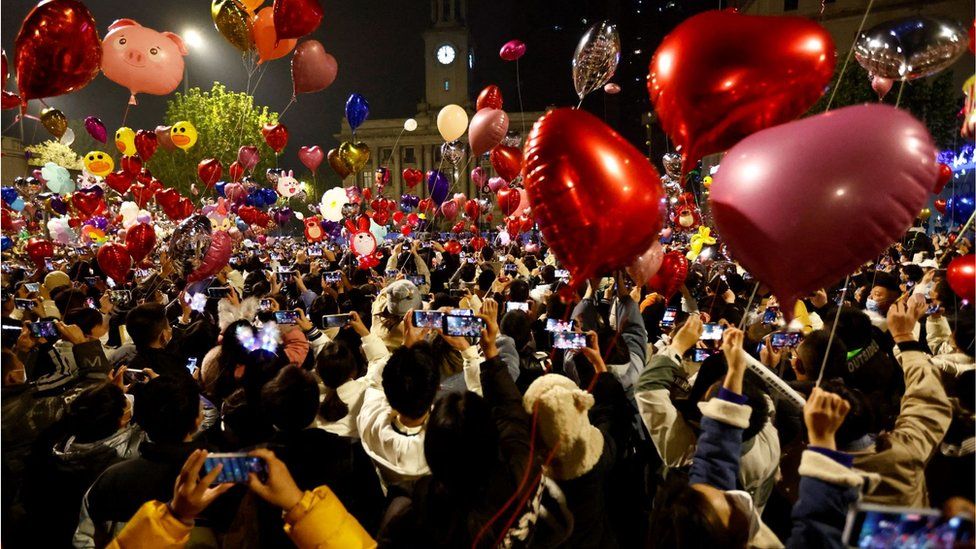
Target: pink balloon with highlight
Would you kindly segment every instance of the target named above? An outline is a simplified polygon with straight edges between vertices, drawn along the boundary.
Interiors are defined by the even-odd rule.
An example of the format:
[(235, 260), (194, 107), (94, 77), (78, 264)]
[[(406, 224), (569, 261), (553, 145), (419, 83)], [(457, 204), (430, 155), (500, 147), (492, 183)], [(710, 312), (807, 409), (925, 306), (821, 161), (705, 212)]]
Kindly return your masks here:
[(526, 44), (520, 40), (514, 39), (502, 45), (499, 54), (500, 58), (508, 62), (519, 60), (526, 52)]

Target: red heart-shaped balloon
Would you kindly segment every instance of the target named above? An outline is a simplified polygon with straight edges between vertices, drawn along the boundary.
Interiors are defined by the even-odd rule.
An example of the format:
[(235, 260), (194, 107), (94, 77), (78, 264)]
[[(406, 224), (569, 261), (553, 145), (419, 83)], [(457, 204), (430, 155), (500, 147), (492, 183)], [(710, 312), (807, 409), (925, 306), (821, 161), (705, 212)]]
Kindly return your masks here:
[(703, 155), (725, 150), (754, 132), (792, 120), (807, 111), (820, 97), (833, 76), (836, 56), (833, 40), (825, 28), (805, 17), (744, 16), (731, 10), (715, 10), (699, 14), (685, 20), (666, 36), (656, 51), (649, 68), (648, 91), (663, 129), (682, 150), (684, 172), (688, 172)]
[[(184, 197), (180, 197), (176, 202), (169, 206), (163, 206), (164, 213), (172, 220), (177, 221), (187, 218), (193, 213), (194, 209), (192, 202), (189, 198)], [(157, 195), (157, 202), (158, 200), (158, 193)]]
[(432, 199), (428, 197), (423, 199), (419, 201), (418, 206), (418, 210), (424, 213), (430, 214), (436, 210), (436, 206)]
[(123, 172), (133, 177), (137, 176), (142, 169), (142, 160), (137, 156), (122, 156), (120, 163)]
[(459, 241), (455, 240), (456, 239), (452, 239), (447, 242), (443, 246), (445, 251), (452, 254), (459, 254), (462, 250), (462, 246)]
[(405, 183), (408, 188), (413, 188), (422, 181), (424, 175), (422, 171), (418, 169), (412, 168), (407, 168), (402, 171), (402, 177)]
[(480, 208), (477, 202), (473, 200), (468, 200), (465, 204), (464, 210), (466, 215), (470, 220), (475, 221), (479, 218), (480, 214)]
[(939, 163), (939, 175), (932, 193), (939, 194), (943, 190), (945, 186), (953, 177), (953, 172), (951, 167), (944, 163)]
[(54, 256), (54, 246), (51, 241), (37, 237), (31, 237), (25, 246), (25, 250), (38, 269), (44, 268), (46, 259)]
[(392, 214), (392, 218), (395, 224), (400, 224), (403, 219), (404, 219), (405, 215), (402, 211), (396, 211)]
[(130, 188), (133, 182), (133, 177), (123, 171), (119, 170), (106, 175), (105, 181), (108, 186), (120, 194), (126, 193)]
[(145, 185), (151, 184), (152, 181), (155, 181), (154, 177), (148, 169), (143, 168), (135, 177), (136, 181)]
[(385, 206), (381, 199), (375, 199), (369, 202), (370, 208), (375, 211), (381, 211)]
[(971, 253), (967, 255), (955, 258), (948, 266), (946, 274), (946, 279), (950, 287), (959, 297), (972, 303), (976, 298), (976, 256)]
[(156, 192), (155, 197), (156, 203), (165, 210), (176, 206), (179, 201), (182, 197), (178, 191), (174, 188), (169, 188)]
[(144, 161), (148, 161), (153, 156), (157, 149), (158, 145), (157, 134), (153, 131), (143, 130), (139, 130), (136, 134), (134, 141), (138, 156)]
[(496, 85), (490, 85), (486, 87), (479, 93), (476, 104), (476, 110), (489, 109), (502, 109), (503, 103), (503, 98), (500, 88)]
[(510, 216), (516, 211), (521, 201), (521, 195), (518, 189), (514, 189), (509, 187), (504, 187), (498, 191), (497, 196), (498, 204), (505, 216)]
[(646, 157), (625, 139), (597, 118), (585, 111), (564, 108), (551, 111), (537, 121), (527, 140), (524, 182), (534, 217), (552, 250), (578, 283), (599, 274), (626, 267), (657, 238), (662, 225), (662, 203), (663, 191), (658, 174)]
[(276, 40), (296, 39), (312, 32), (320, 25), (324, 12), (319, 0), (275, 0), (273, 4), (273, 18)]
[(82, 218), (86, 219), (104, 212), (106, 207), (102, 196), (100, 196), (93, 192), (81, 191), (77, 191), (72, 194), (72, 205)]
[[(265, 124), (261, 131), (264, 138), (269, 147), (277, 153), (280, 153), (286, 145), (288, 140), (288, 129), (282, 124)], [(318, 0), (310, 0), (316, 2)], [(279, 34), (279, 39), (281, 38)]]
[(686, 280), (688, 272), (688, 261), (683, 253), (679, 251), (672, 251), (665, 254), (662, 259), (660, 267), (657, 271), (647, 282), (648, 288), (663, 295), (669, 299), (679, 290)]
[(147, 223), (139, 223), (127, 229), (125, 237), (125, 245), (127, 250), (135, 263), (137, 263), (143, 259), (151, 252), (155, 245), (156, 241), (156, 236), (154, 227)]
[(940, 214), (945, 215), (946, 211), (947, 204), (947, 200), (943, 199), (939, 199), (934, 201), (934, 207)]
[(506, 220), (506, 230), (512, 238), (516, 237), (521, 231), (521, 222), (517, 218), (507, 217)]
[(135, 183), (130, 188), (135, 202), (140, 208), (144, 208), (160, 189), (162, 185), (157, 182), (155, 184), (151, 182), (150, 184)]
[(199, 178), (208, 188), (213, 187), (222, 176), (222, 167), (220, 161), (215, 158), (208, 158), (200, 161), (197, 168)]
[(523, 153), (521, 148), (499, 144), (492, 149), (489, 156), (491, 164), (500, 177), (509, 182), (519, 175), (522, 168), (523, 158)]
[(379, 225), (386, 225), (389, 221), (390, 214), (385, 211), (379, 211), (377, 212), (373, 212), (372, 217), (373, 221)]
[(455, 223), (451, 230), (452, 233), (458, 234), (464, 231), (466, 227), (465, 226), (465, 222), (463, 221), (457, 221), (459, 222)]
[(239, 218), (249, 225), (256, 225), (261, 219), (262, 212), (254, 206), (241, 206), (237, 212)]
[(403, 236), (408, 236), (410, 235), (412, 231), (412, 227), (409, 225), (403, 225), (405, 226), (401, 227), (400, 231)]
[(110, 242), (101, 246), (98, 251), (96, 257), (100, 270), (111, 278), (117, 284), (124, 283), (131, 269), (132, 259), (126, 247), (121, 244), (114, 242)]
[(239, 181), (245, 172), (244, 166), (240, 162), (236, 161), (229, 165), (228, 172), (229, 176), (232, 182)]
[(317, 145), (310, 147), (306, 146), (302, 146), (298, 152), (298, 156), (303, 165), (305, 165), (311, 172), (316, 173), (318, 168), (324, 159), (325, 155), (324, 151)]
[(487, 241), (484, 237), (480, 236), (475, 236), (477, 237), (472, 238), (470, 242), (471, 247), (476, 251), (480, 251), (482, 249), (487, 245)]

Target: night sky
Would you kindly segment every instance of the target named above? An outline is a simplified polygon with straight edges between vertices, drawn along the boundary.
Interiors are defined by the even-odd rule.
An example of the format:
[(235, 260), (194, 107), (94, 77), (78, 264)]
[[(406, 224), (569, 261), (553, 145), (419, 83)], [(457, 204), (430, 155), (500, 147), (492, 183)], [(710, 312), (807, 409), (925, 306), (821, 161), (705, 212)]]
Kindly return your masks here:
[[(649, 0), (586, 1), (468, 0), (468, 22), (475, 59), (469, 87), (472, 101), (482, 87), (493, 82), (502, 88), (508, 111), (517, 108), (514, 64), (501, 61), (496, 53), (502, 43), (516, 37), (528, 43), (528, 53), (519, 63), (524, 110), (538, 110), (551, 105), (576, 105), (570, 66), (574, 46), (586, 28), (600, 18), (620, 21), (625, 53), (616, 81), (624, 87), (622, 95), (610, 98), (597, 91), (583, 106), (601, 115), (609, 114), (608, 120), (640, 146), (639, 112), (647, 109), (647, 94), (641, 81), (654, 47), (669, 27), (696, 10), (687, 6), (665, 8), (664, 14), (649, 9), (635, 22), (633, 5), (653, 3)], [(292, 158), (300, 145), (319, 144), (327, 149), (336, 146), (332, 134), (339, 132), (345, 100), (351, 92), (360, 92), (370, 100), (371, 118), (406, 117), (413, 115), (424, 94), (423, 30), (429, 26), (430, 0), (325, 0), (323, 24), (312, 34), (339, 62), (337, 82), (323, 92), (302, 95), (281, 120), (292, 134), (284, 158)], [(219, 81), (232, 90), (243, 91), (248, 80), (240, 55), (214, 28), (207, 0), (175, 0), (155, 1), (87, 0), (101, 37), (116, 18), (131, 18), (148, 27), (182, 33), (186, 28), (196, 29), (204, 39), (203, 51), (192, 49), (186, 60), (190, 85), (208, 89), (213, 81)], [(101, 75), (79, 92), (46, 100), (73, 120), (92, 115), (100, 117), (111, 132), (120, 125), (128, 96), (128, 91)], [(271, 62), (255, 94), (256, 102), (280, 112), (291, 98), (290, 55)], [(134, 129), (151, 128), (162, 123), (167, 97), (139, 94), (139, 104), (130, 110), (126, 124)], [(35, 3), (28, 0), (5, 0), (2, 15), (2, 44), (12, 61), (14, 40), (21, 21)], [(36, 143), (50, 137), (39, 124), (28, 121), (25, 140)], [(11, 123), (13, 110), (3, 113), (4, 129)], [(642, 48), (639, 56), (630, 51), (636, 42)], [(35, 115), (41, 106), (32, 101), (31, 110)]]

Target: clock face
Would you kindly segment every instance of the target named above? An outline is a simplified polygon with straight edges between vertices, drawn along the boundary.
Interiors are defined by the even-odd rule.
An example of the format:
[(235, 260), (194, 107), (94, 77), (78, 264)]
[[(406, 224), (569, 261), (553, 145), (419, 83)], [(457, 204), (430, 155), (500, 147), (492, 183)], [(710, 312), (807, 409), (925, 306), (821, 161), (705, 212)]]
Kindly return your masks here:
[(438, 62), (444, 65), (448, 65), (454, 61), (455, 57), (455, 49), (451, 45), (445, 44), (437, 49), (436, 53), (436, 57)]

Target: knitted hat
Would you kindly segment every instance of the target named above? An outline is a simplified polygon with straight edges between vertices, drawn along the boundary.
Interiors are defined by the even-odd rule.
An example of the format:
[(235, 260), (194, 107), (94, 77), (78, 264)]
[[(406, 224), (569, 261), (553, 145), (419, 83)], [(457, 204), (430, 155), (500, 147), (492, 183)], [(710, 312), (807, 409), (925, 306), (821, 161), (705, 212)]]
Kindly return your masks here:
[(45, 276), (44, 281), (44, 286), (49, 292), (59, 287), (71, 285), (71, 281), (67, 274), (61, 271), (52, 271)]
[(398, 280), (389, 285), (384, 291), (389, 296), (389, 300), (387, 304), (387, 312), (398, 317), (403, 317), (412, 309), (419, 309), (422, 303), (419, 291), (415, 285), (408, 280)]
[(587, 412), (595, 403), (594, 397), (581, 389), (570, 379), (557, 374), (547, 374), (536, 379), (529, 387), (523, 397), (523, 404), (527, 413), (538, 413), (538, 431), (544, 444), (555, 453), (551, 466), (551, 476), (557, 480), (569, 480), (582, 476), (594, 467), (602, 454), (604, 443), (602, 432), (590, 424)]

